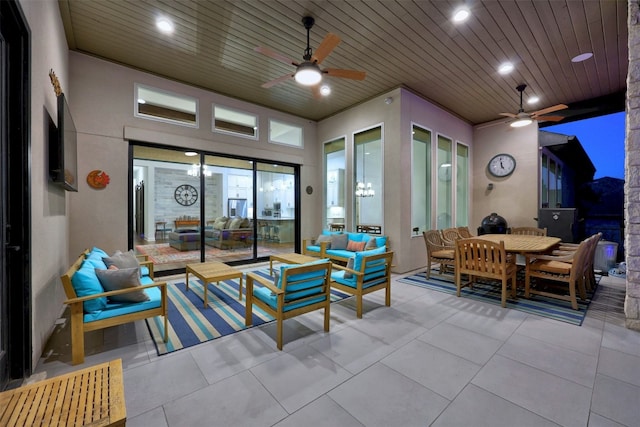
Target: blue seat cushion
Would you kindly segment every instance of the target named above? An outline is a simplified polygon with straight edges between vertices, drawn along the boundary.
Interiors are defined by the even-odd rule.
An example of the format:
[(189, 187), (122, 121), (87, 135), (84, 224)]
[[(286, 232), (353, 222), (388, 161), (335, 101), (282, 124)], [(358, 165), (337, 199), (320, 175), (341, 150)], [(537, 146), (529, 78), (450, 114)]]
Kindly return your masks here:
[[(96, 266), (87, 258), (82, 264), (80, 268), (75, 272), (71, 278), (71, 282), (77, 297), (83, 297), (103, 293), (104, 290), (95, 272)], [(101, 297), (83, 302), (83, 311), (86, 313), (97, 313), (107, 307), (107, 297)]]
[[(273, 309), (277, 311), (277, 299), (276, 295), (272, 293), (269, 289), (265, 287), (255, 288), (254, 289), (253, 295), (265, 303)], [(325, 301), (327, 295), (323, 294), (315, 298), (299, 302), (295, 302), (291, 304), (285, 305), (283, 311), (288, 311), (313, 304), (320, 302)]]
[(149, 271), (150, 273), (148, 266), (141, 266), (140, 269), (140, 275), (143, 276), (149, 276)]
[[(386, 281), (385, 274), (385, 267), (384, 264), (382, 266), (378, 266), (364, 274), (362, 288), (366, 289), (370, 287)], [(345, 278), (345, 270), (340, 270), (331, 273), (331, 280), (352, 288), (357, 288), (357, 276), (353, 276), (350, 278)]]
[(305, 248), (308, 250), (306, 251), (317, 252), (319, 253), (321, 249), (320, 246), (313, 245), (309, 245)]
[(145, 292), (149, 297), (148, 301), (136, 303), (109, 303), (105, 305), (105, 308), (97, 312), (89, 313), (85, 313), (84, 318), (84, 322), (87, 323), (99, 320), (102, 320), (127, 314), (151, 309), (161, 307), (161, 290), (157, 287), (145, 288)]
[(331, 256), (344, 258), (347, 259), (353, 256), (355, 252), (346, 250), (347, 249), (328, 249), (327, 251), (326, 249), (326, 254)]
[(147, 275), (140, 277), (140, 280), (141, 285), (146, 285), (154, 283), (153, 279), (152, 279)]

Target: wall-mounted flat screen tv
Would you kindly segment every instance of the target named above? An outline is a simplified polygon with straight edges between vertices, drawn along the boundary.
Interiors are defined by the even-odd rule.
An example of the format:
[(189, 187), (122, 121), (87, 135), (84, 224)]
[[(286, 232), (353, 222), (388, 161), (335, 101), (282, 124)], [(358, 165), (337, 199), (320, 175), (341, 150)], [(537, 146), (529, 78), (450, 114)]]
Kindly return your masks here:
[(69, 191), (78, 191), (77, 150), (77, 134), (67, 101), (63, 93), (57, 96), (57, 128), (50, 127), (49, 150), (49, 174), (51, 181), (62, 186)]

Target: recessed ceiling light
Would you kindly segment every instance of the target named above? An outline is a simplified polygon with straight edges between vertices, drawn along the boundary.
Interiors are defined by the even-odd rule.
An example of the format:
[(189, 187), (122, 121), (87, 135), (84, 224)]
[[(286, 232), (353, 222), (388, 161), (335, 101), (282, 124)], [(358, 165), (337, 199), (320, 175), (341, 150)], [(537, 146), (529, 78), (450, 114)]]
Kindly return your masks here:
[(166, 34), (170, 34), (173, 33), (174, 29), (174, 25), (172, 21), (165, 17), (161, 17), (156, 20), (156, 25), (158, 29), (162, 32)]
[(453, 19), (454, 22), (459, 23), (466, 21), (468, 19), (470, 15), (470, 11), (465, 7), (460, 7), (454, 12)]
[(534, 104), (540, 101), (538, 96), (530, 96), (527, 102), (529, 103), (527, 104)]
[(571, 61), (575, 63), (584, 61), (592, 57), (593, 55), (594, 54), (590, 52), (586, 52), (573, 57)]
[(199, 154), (196, 152), (188, 151), (190, 152), (185, 152), (185, 155), (188, 156), (193, 157), (191, 156), (196, 156)]
[(146, 102), (144, 99), (140, 98), (136, 101), (140, 104), (145, 104)]
[(320, 94), (324, 96), (328, 96), (331, 92), (331, 88), (329, 86), (325, 85), (323, 85), (320, 89)]
[(513, 71), (514, 67), (512, 63), (508, 62), (504, 62), (506, 63), (501, 64), (499, 68), (498, 67), (498, 72), (503, 75), (508, 74)]

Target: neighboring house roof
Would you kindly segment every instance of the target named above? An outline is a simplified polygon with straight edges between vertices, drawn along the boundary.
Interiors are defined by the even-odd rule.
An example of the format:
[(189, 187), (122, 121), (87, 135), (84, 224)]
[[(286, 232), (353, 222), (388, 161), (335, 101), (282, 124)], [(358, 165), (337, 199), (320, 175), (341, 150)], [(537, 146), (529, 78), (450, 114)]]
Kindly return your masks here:
[(560, 134), (546, 131), (539, 131), (539, 146), (546, 148), (563, 162), (565, 166), (570, 168), (576, 175), (577, 182), (588, 182), (593, 180), (596, 169), (588, 155), (582, 146), (577, 136)]
[(624, 209), (624, 185), (625, 181), (623, 179), (608, 177), (603, 177), (584, 184), (580, 189), (580, 193), (581, 204), (588, 217), (619, 217), (622, 221)]

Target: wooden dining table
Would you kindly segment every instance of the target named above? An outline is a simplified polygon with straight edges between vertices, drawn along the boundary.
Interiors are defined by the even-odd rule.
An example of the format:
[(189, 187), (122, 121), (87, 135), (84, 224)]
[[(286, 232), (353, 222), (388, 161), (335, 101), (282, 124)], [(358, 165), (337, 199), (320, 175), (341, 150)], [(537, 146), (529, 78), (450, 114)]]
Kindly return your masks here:
[(560, 243), (561, 239), (557, 237), (547, 236), (519, 235), (513, 234), (485, 234), (476, 237), (498, 243), (503, 240), (505, 247), (505, 251), (512, 253), (538, 253), (545, 252), (551, 249), (559, 243)]

